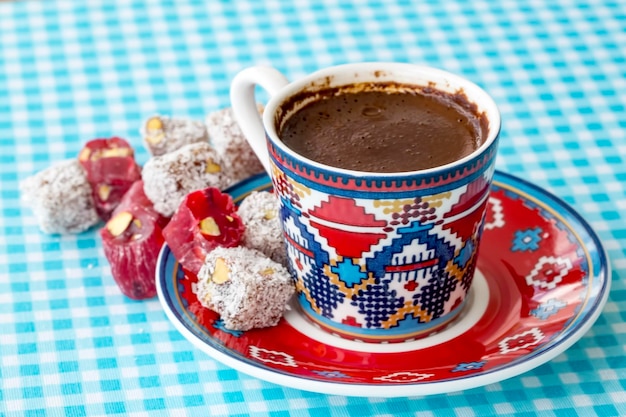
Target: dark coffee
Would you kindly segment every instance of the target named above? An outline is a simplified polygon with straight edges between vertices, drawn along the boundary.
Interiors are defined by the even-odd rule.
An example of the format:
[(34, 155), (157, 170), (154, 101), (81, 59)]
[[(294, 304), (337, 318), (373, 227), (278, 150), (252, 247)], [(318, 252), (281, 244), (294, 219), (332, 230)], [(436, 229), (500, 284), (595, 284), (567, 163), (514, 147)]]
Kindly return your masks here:
[(330, 166), (366, 172), (401, 172), (425, 169), (447, 164), (470, 154), (484, 142), (488, 131), (486, 117), (478, 113), (474, 104), (470, 103), (462, 92), (451, 94), (433, 88), (381, 83), (329, 89), (303, 94), (292, 99), (292, 103), (287, 103), (287, 112), (290, 105), (306, 100), (310, 102), (285, 119), (279, 127), (279, 136), (286, 145), (297, 153), (310, 159)]

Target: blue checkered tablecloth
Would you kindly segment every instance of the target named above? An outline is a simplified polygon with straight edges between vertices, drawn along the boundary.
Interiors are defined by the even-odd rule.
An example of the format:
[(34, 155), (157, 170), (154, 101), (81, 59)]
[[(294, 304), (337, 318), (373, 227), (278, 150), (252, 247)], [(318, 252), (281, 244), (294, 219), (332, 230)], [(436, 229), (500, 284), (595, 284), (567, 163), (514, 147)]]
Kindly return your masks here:
[[(626, 415), (626, 69), (626, 2), (619, 0), (442, 1), (230, 0), (76, 1), (0, 2), (0, 416), (73, 417), (108, 415), (323, 416), (515, 416)], [(58, 161), (75, 157), (85, 140), (116, 135), (125, 137), (136, 147), (141, 164), (147, 160), (138, 132), (142, 120), (155, 113), (202, 119), (208, 113), (229, 105), (229, 82), (238, 71), (255, 63), (275, 66), (292, 79), (329, 65), (366, 60), (417, 62), (459, 73), (484, 87), (498, 103), (503, 119), (498, 168), (536, 183), (572, 204), (599, 234), (612, 261), (612, 290), (603, 314), (585, 336), (564, 353), (536, 369), (502, 382), (461, 392), (424, 397), (385, 399), (321, 395), (264, 382), (226, 367), (195, 348), (168, 321), (157, 299), (137, 303), (122, 296), (114, 282), (95, 230), (63, 237), (40, 234), (31, 212), (19, 202), (18, 181)]]

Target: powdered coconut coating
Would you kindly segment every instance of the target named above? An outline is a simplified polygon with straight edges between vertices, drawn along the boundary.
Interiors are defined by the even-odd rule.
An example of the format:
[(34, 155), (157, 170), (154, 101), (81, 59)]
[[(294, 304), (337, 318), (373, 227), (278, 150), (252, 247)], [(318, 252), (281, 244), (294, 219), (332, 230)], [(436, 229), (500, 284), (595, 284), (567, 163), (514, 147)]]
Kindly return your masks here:
[(286, 268), (268, 258), (258, 251), (241, 246), (230, 248), (218, 247), (208, 254), (198, 276), (196, 287), (196, 295), (203, 306), (219, 313), (226, 329), (243, 331), (255, 328), (262, 328), (276, 325), (282, 317), (287, 304), (296, 289)]
[(151, 158), (145, 165), (142, 173), (145, 194), (153, 204), (156, 211), (167, 217), (171, 217), (187, 194), (196, 190), (211, 187), (222, 189), (228, 185), (228, 178), (223, 171), (223, 163), (219, 155), (208, 143), (200, 142), (183, 146), (179, 149), (161, 156)]
[[(264, 171), (264, 168), (244, 136), (234, 116), (232, 108), (226, 108), (207, 115), (206, 124), (209, 136), (213, 145), (222, 157), (229, 173), (232, 183), (240, 181), (253, 175)], [(259, 105), (259, 112), (263, 112), (263, 107)]]
[(209, 138), (205, 124), (201, 121), (178, 118), (170, 118), (163, 116), (155, 115), (146, 120), (142, 128), (141, 132), (146, 148), (152, 156), (159, 156), (177, 150), (188, 144), (200, 142), (208, 142)]
[(239, 206), (238, 213), (246, 227), (243, 237), (242, 244), (247, 247), (258, 250), (275, 261), (283, 265), (287, 265), (287, 254), (279, 214), (279, 202), (276, 195), (267, 191), (259, 192), (255, 191), (246, 197)]
[(74, 159), (57, 163), (34, 175), (23, 180), (20, 185), (21, 193), (24, 202), (30, 206), (40, 228), (44, 233), (55, 234), (68, 234), (79, 233), (98, 223), (99, 217), (95, 208), (92, 196), (92, 191), (85, 172), (78, 161)]

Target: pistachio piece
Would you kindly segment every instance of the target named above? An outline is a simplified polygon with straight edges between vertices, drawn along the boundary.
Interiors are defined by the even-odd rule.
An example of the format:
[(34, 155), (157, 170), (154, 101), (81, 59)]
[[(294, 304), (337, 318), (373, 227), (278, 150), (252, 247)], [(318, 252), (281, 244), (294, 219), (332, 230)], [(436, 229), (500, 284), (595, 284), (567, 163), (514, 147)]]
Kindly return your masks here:
[(209, 173), (213, 174), (221, 172), (221, 166), (213, 161), (209, 159), (208, 161), (207, 159), (207, 164), (205, 169), (205, 173)]
[(217, 258), (215, 263), (215, 267), (211, 279), (214, 283), (218, 284), (222, 284), (230, 280), (229, 276), (230, 270), (226, 262), (223, 258)]
[(111, 188), (109, 185), (105, 184), (101, 184), (98, 188), (98, 195), (101, 201), (106, 202), (110, 196)]
[(117, 237), (121, 235), (129, 226), (133, 219), (133, 215), (128, 212), (120, 212), (106, 223), (105, 227), (113, 237)]
[(90, 149), (85, 147), (86, 148), (83, 148), (79, 154), (79, 161), (83, 162), (88, 160), (90, 157), (91, 151)]
[(163, 129), (164, 128), (162, 120), (158, 117), (151, 117), (146, 123), (146, 135), (145, 140), (151, 144), (155, 145), (159, 143), (164, 138), (164, 134)]
[(200, 231), (204, 234), (210, 236), (219, 236), (221, 233), (218, 225), (213, 217), (207, 217), (200, 221), (199, 226)]
[(264, 216), (263, 216), (265, 220), (270, 220), (274, 219), (277, 215), (276, 210), (270, 209), (268, 209), (264, 211)]

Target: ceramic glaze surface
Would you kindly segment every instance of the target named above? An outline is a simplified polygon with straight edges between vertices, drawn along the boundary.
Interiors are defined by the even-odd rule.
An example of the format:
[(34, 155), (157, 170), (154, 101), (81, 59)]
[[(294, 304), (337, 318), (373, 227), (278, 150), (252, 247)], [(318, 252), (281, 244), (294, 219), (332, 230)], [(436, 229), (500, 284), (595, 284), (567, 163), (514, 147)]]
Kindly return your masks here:
[(280, 199), (282, 221), (288, 251), (289, 267), (295, 280), (301, 308), (309, 319), (330, 332), (346, 338), (370, 342), (400, 342), (426, 336), (449, 323), (460, 311), (473, 279), (486, 204), (493, 173), (497, 142), (472, 158), (445, 169), (426, 172), (362, 176), (345, 172), (318, 172), (303, 161), (270, 145), (273, 188)]

